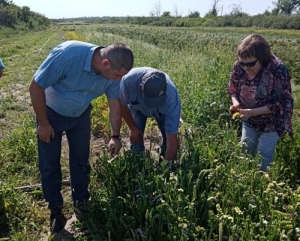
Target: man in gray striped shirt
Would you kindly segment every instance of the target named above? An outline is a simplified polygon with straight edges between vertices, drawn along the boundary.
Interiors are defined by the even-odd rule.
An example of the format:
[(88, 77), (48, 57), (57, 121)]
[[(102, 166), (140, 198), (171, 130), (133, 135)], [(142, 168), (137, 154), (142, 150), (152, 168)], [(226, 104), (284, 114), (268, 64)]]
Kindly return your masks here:
[(155, 118), (162, 135), (163, 141), (161, 155), (168, 161), (174, 161), (176, 157), (178, 145), (177, 136), (180, 120), (181, 105), (178, 91), (169, 76), (160, 70), (148, 67), (140, 67), (138, 68), (134, 68), (122, 78), (120, 85), (120, 97), (122, 112), (122, 116), (129, 128), (130, 144), (131, 142), (130, 149), (134, 151), (141, 152), (145, 150), (143, 137), (146, 124), (147, 118)]

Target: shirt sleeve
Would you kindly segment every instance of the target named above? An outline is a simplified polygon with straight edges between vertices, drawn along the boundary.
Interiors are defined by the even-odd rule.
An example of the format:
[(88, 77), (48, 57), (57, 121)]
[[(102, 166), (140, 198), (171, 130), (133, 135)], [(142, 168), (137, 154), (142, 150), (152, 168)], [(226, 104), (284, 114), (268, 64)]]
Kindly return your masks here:
[(125, 82), (123, 80), (120, 85), (120, 101), (122, 106), (124, 106), (128, 105), (130, 101), (129, 100), (129, 96), (128, 89)]
[[(110, 85), (108, 89), (107, 89), (105, 93), (108, 99), (117, 99), (119, 98), (120, 86), (120, 82), (118, 81), (114, 81), (114, 83)], [(114, 80), (110, 80), (108, 81), (112, 81)]]
[(5, 69), (5, 66), (1, 59), (0, 60), (0, 67), (3, 69)]
[(124, 76), (123, 77), (121, 81), (120, 88), (120, 97), (121, 105), (124, 106), (131, 104), (131, 99), (135, 99), (138, 94), (139, 90), (137, 87), (139, 84), (140, 80), (142, 77), (146, 72), (148, 68), (133, 68), (129, 73)]
[(272, 71), (274, 73), (272, 73), (274, 80), (274, 86), (271, 95), (272, 96), (271, 100), (268, 104), (267, 102), (267, 107), (273, 112), (282, 113), (284, 106), (285, 108), (286, 102), (291, 102), (291, 87), (290, 78), (291, 80), (289, 73), (287, 69), (283, 63), (280, 63), (276, 69)]
[(65, 75), (65, 65), (67, 61), (65, 59), (63, 53), (63, 51), (59, 49), (53, 49), (38, 69), (34, 75), (34, 79), (41, 87), (46, 88), (52, 85), (61, 79), (63, 79)]
[(166, 109), (165, 120), (165, 130), (167, 134), (176, 134), (178, 131), (180, 119), (181, 108), (181, 104), (179, 96), (177, 91), (175, 90), (177, 89), (173, 89), (172, 94), (169, 96), (168, 97)]
[(293, 107), (294, 103), (291, 90), (291, 78), (288, 71), (282, 61), (281, 63), (272, 69), (272, 74), (274, 78), (274, 87), (271, 94), (272, 96), (271, 102), (267, 103), (267, 107), (272, 111), (275, 127), (279, 130), (281, 134), (288, 132), (291, 136), (293, 135), (292, 124), (292, 119)]
[(238, 67), (236, 63), (233, 67), (232, 71), (230, 75), (230, 78), (227, 89), (228, 95), (231, 96), (235, 94), (237, 94), (237, 85), (235, 84), (235, 80), (239, 78), (237, 77), (238, 73), (237, 69)]

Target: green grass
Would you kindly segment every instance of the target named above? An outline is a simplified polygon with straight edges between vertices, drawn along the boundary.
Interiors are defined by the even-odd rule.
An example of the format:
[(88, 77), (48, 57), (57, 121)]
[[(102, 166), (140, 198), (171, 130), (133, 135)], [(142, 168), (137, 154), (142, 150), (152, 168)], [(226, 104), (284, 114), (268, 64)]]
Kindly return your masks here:
[[(91, 205), (92, 214), (88, 220), (89, 234), (76, 235), (75, 240), (156, 240), (254, 240), (298, 240), (300, 236), (300, 199), (299, 178), (300, 169), (299, 106), (299, 89), (297, 85), (298, 65), (291, 65), (299, 60), (297, 54), (300, 49), (297, 32), (289, 31), (262, 30), (254, 29), (176, 29), (147, 27), (89, 25), (91, 26), (62, 26), (33, 34), (14, 35), (10, 40), (0, 40), (4, 50), (0, 55), (6, 66), (4, 76), (1, 80), (0, 115), (1, 136), (0, 143), (0, 215), (7, 217), (0, 230), (0, 237), (8, 237), (12, 240), (37, 240), (48, 235), (48, 210), (40, 190), (24, 193), (15, 187), (39, 183), (35, 134), (35, 120), (28, 93), (28, 86), (36, 69), (55, 45), (66, 39), (65, 32), (70, 37), (79, 36), (88, 42), (105, 45), (115, 42), (124, 42), (132, 48), (135, 56), (135, 66), (149, 66), (161, 69), (171, 76), (179, 90), (182, 103), (182, 115), (184, 122), (180, 129), (180, 148), (177, 155), (182, 167), (171, 173), (166, 165), (159, 168), (155, 165), (157, 159), (148, 151), (143, 155), (137, 156), (125, 150), (112, 163), (105, 148), (101, 146), (106, 140), (93, 143), (97, 150), (92, 152)], [(228, 113), (230, 102), (226, 90), (232, 65), (235, 60), (235, 48), (242, 37), (254, 31), (261, 33), (270, 41), (272, 48), (286, 63), (292, 74), (295, 105), (293, 118), (295, 135), (293, 140), (284, 137), (276, 149), (274, 164), (267, 174), (259, 172), (261, 157), (251, 158), (242, 154), (238, 144), (240, 133), (240, 121), (231, 119)], [(92, 120), (94, 132), (109, 133), (106, 99), (102, 97), (93, 102), (94, 106)], [(64, 211), (71, 216), (72, 210), (69, 187), (64, 187), (63, 191), (66, 201)], [(65, 147), (61, 162), (65, 178), (69, 179), (67, 153)], [(127, 135), (127, 127), (122, 126), (123, 137)], [(151, 136), (153, 130), (152, 125), (148, 130), (147, 135)], [(293, 49), (292, 53), (285, 50)]]

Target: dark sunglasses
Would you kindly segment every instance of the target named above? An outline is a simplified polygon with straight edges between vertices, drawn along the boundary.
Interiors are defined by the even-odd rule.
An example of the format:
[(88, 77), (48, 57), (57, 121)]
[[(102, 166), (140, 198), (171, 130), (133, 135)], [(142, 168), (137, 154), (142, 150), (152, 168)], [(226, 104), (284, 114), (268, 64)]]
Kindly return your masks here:
[(241, 67), (245, 67), (245, 66), (249, 68), (251, 68), (255, 66), (257, 61), (259, 60), (257, 58), (255, 61), (249, 62), (248, 63), (240, 62), (241, 61), (238, 62)]

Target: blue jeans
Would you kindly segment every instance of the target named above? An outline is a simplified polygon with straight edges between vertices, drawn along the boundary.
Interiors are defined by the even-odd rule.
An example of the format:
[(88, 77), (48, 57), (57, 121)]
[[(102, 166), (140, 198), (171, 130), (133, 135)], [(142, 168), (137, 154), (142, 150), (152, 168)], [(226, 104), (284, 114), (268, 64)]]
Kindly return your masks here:
[[(134, 121), (138, 128), (144, 133), (146, 125), (147, 119), (148, 117), (144, 115), (141, 111), (131, 109), (131, 113)], [(161, 115), (161, 116), (155, 118), (157, 122), (159, 130), (160, 130), (163, 140), (161, 147), (160, 155), (163, 156), (165, 155), (166, 146), (166, 142), (165, 123), (165, 117)], [(143, 139), (141, 143), (131, 143), (130, 148), (132, 151), (141, 152), (145, 151), (144, 140), (143, 142)]]
[(90, 196), (88, 189), (91, 168), (89, 163), (90, 145), (90, 137), (91, 125), (90, 114), (92, 107), (91, 105), (80, 117), (66, 117), (59, 114), (47, 107), (47, 114), (49, 121), (55, 132), (54, 138), (51, 138), (50, 143), (45, 143), (38, 138), (38, 154), (39, 168), (41, 176), (42, 187), (45, 200), (50, 204), (48, 206), (52, 213), (56, 213), (61, 211), (63, 204), (63, 198), (61, 194), (61, 188), (62, 176), (60, 160), (61, 156), (61, 145), (63, 132), (65, 131), (69, 146), (69, 161), (71, 184), (73, 202), (75, 203), (87, 201)]
[(266, 171), (267, 167), (269, 167), (271, 164), (274, 158), (275, 149), (278, 142), (280, 138), (277, 132), (259, 132), (249, 127), (244, 123), (243, 123), (242, 127), (242, 131), (241, 144), (243, 144), (244, 151), (254, 157), (259, 153), (262, 156), (263, 160), (261, 168), (262, 171)]

